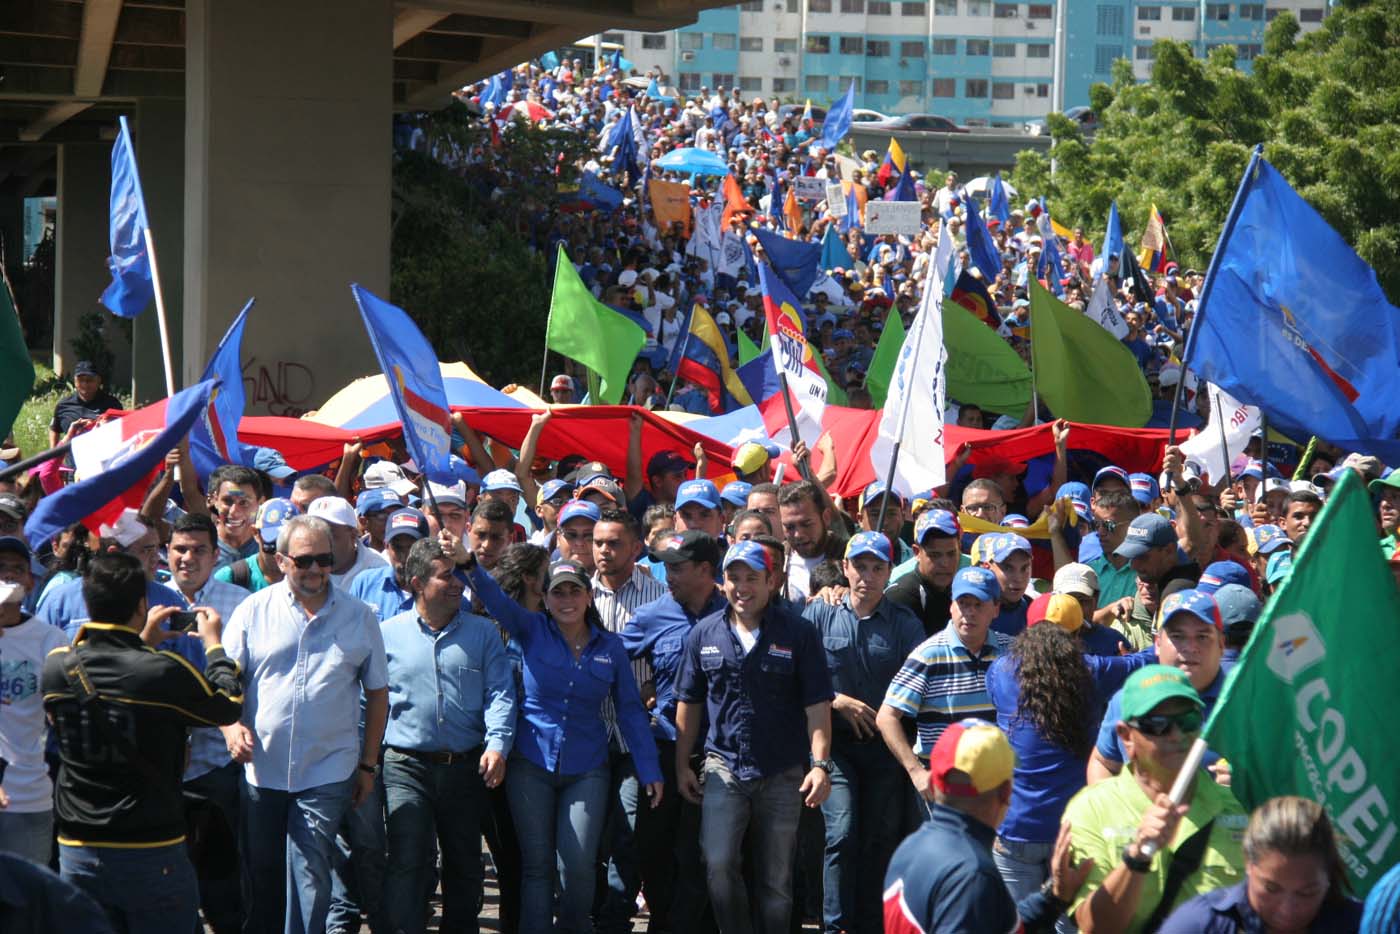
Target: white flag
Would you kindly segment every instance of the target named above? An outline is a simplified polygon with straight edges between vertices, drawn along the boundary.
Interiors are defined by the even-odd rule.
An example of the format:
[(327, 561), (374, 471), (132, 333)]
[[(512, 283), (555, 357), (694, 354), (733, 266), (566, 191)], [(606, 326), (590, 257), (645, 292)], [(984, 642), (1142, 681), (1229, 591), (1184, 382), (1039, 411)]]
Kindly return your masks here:
[[(1181, 447), (1187, 459), (1198, 463), (1204, 470), (1209, 482), (1213, 484), (1226, 477), (1229, 465), (1243, 453), (1252, 435), (1261, 427), (1261, 416), (1258, 408), (1242, 403), (1213, 384), (1206, 383), (1211, 410), (1208, 424), (1196, 434), (1182, 443)], [(1222, 419), (1225, 451), (1222, 451)]]
[(946, 480), (943, 431), (946, 400), (946, 371), (947, 351), (944, 343), (942, 309), (945, 275), (953, 255), (953, 244), (944, 225), (927, 275), (919, 309), (897, 359), (879, 426), (879, 434), (871, 449), (871, 461), (878, 480), (887, 477), (896, 441), (901, 443), (892, 487), (907, 499), (914, 493), (942, 485)]
[(736, 277), (745, 267), (744, 243), (739, 236), (731, 231), (723, 231), (721, 242), (722, 248), (718, 269), (719, 273)]
[(1112, 292), (1107, 277), (1101, 277), (1098, 281), (1084, 314), (1092, 320), (1099, 324), (1116, 338), (1122, 340), (1128, 335), (1129, 329), (1123, 317), (1119, 312), (1112, 297)]

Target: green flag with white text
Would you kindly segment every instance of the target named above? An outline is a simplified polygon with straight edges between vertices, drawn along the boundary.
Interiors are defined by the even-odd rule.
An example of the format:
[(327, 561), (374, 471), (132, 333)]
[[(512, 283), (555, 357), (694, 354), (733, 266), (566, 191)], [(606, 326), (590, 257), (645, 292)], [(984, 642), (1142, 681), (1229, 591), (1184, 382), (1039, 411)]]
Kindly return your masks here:
[(1364, 896), (1380, 875), (1400, 860), (1400, 768), (1396, 759), (1395, 711), (1400, 710), (1400, 682), (1393, 660), (1400, 615), (1400, 591), (1379, 550), (1369, 496), (1356, 472), (1344, 472), (1295, 556), (1291, 572), (1266, 607), (1201, 736), (1229, 762), (1232, 770), (1231, 789), (1242, 804), (1252, 809), (1275, 795), (1297, 795), (1323, 803), (1333, 823), (1340, 851), (1356, 894)]
[(625, 391), (632, 365), (646, 338), (645, 332), (636, 323), (598, 301), (582, 281), (561, 243), (558, 250), (546, 337), (546, 347), (581, 363), (598, 376), (600, 384), (599, 392), (590, 400), (595, 403), (617, 404)]
[(868, 370), (865, 385), (871, 393), (873, 408), (883, 407), (898, 358), (905, 339), (905, 332), (900, 315), (896, 310), (892, 309), (887, 317)]

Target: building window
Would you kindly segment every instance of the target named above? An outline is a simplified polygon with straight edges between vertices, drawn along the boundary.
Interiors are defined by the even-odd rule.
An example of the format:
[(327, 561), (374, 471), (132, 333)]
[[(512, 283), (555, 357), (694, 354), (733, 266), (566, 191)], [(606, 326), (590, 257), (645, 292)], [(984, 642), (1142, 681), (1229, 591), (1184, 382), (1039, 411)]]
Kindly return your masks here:
[(1324, 9), (1320, 8), (1307, 8), (1299, 10), (1299, 19), (1301, 23), (1318, 23), (1322, 22), (1324, 15)]
[(737, 38), (736, 34), (718, 33), (712, 34), (712, 47), (717, 50), (734, 50), (736, 47)]
[(712, 74), (713, 88), (718, 91), (724, 88), (732, 87), (735, 83), (735, 76), (731, 73), (716, 73)]
[(1011, 82), (993, 82), (992, 87), (992, 98), (995, 100), (1010, 100), (1014, 99), (1016, 85)]
[(642, 48), (645, 50), (665, 50), (667, 47), (667, 35), (663, 33), (661, 34), (644, 34), (642, 37)]
[(885, 95), (889, 93), (889, 80), (872, 79), (866, 82), (865, 93), (872, 95)]
[(956, 16), (958, 11), (958, 4), (957, 0), (935, 0), (934, 12), (938, 16)]
[(889, 57), (891, 48), (891, 43), (887, 40), (866, 40), (866, 53), (867, 57)]
[(763, 52), (763, 37), (740, 37), (739, 42), (739, 47), (740, 51), (749, 52)]
[(1162, 8), (1159, 6), (1142, 6), (1137, 9), (1137, 19), (1140, 21), (1160, 21), (1162, 17)]
[(703, 33), (693, 32), (681, 32), (679, 35), (679, 47), (683, 50), (700, 50), (703, 46)]
[(772, 92), (775, 94), (794, 93), (796, 89), (796, 79), (792, 78), (772, 78)]
[(932, 82), (932, 97), (939, 98), (952, 98), (956, 96), (956, 83), (955, 79), (949, 78), (935, 78)]
[(989, 55), (990, 49), (990, 41), (985, 39), (966, 39), (966, 55), (981, 57)]
[(1011, 42), (997, 42), (993, 44), (993, 57), (1000, 58), (1015, 58), (1017, 53), (1016, 50), (1016, 44)]
[(807, 75), (804, 79), (804, 90), (810, 93), (815, 93), (826, 94), (828, 89), (828, 78), (824, 75)]
[(1123, 8), (1118, 6), (1100, 5), (1097, 8), (1097, 34), (1103, 36), (1121, 36), (1123, 32)]
[(758, 77), (739, 77), (738, 86), (742, 92), (757, 93), (761, 93), (763, 89), (763, 79)]
[(991, 0), (967, 0), (965, 10), (968, 17), (985, 17), (990, 15), (992, 5)]
[(839, 50), (840, 54), (849, 55), (861, 55), (865, 47), (865, 42), (863, 38), (859, 36), (842, 36), (839, 40)]
[(1111, 73), (1113, 61), (1123, 56), (1121, 47), (1114, 45), (1097, 45), (1095, 49), (1095, 72), (1102, 74), (1107, 74)]
[(797, 50), (797, 40), (794, 38), (774, 38), (773, 51), (776, 53), (795, 53)]
[(1144, 44), (1140, 44), (1135, 47), (1135, 59), (1139, 61), (1152, 61), (1155, 57), (1152, 45)]
[(865, 5), (864, 0), (840, 0), (840, 12), (844, 14), (863, 14)]
[(747, 0), (739, 5), (744, 12), (762, 12), (764, 8), (763, 0)]
[(812, 54), (829, 54), (831, 50), (831, 41), (830, 36), (822, 35), (809, 35), (806, 39), (806, 52)]
[(924, 58), (926, 51), (925, 43), (921, 41), (906, 41), (900, 43), (900, 57), (905, 59), (920, 58)]
[(969, 98), (986, 98), (988, 95), (988, 88), (989, 82), (985, 79), (966, 79), (964, 97)]
[(1243, 44), (1238, 47), (1238, 59), (1242, 61), (1252, 61), (1262, 53), (1262, 48), (1260, 44)]
[(925, 16), (927, 12), (927, 2), (903, 2), (901, 5), (901, 15), (908, 17), (917, 17), (921, 18)]
[(994, 15), (998, 18), (1016, 18), (1019, 12), (1016, 4), (1012, 3), (996, 3), (994, 6)]
[(1038, 4), (1034, 4), (1027, 7), (1027, 18), (1033, 20), (1047, 20), (1052, 18), (1053, 14), (1053, 9), (1051, 5)]
[(1239, 8), (1239, 15), (1242, 20), (1262, 21), (1264, 18), (1264, 4), (1241, 4)]
[(871, 0), (868, 4), (867, 11), (868, 15), (877, 16), (888, 16), (892, 15), (892, 3), (888, 0)]
[(831, 0), (808, 0), (808, 13), (829, 13), (833, 10)]
[(932, 55), (952, 56), (957, 54), (957, 40), (953, 38), (936, 38), (932, 40)]
[(1048, 43), (1031, 43), (1026, 45), (1026, 57), (1030, 59), (1049, 59), (1051, 47)]
[(619, 45), (624, 43), (625, 36), (620, 32), (608, 32), (601, 35), (601, 42)]
[(1050, 86), (1048, 83), (1040, 83), (1036, 85), (1036, 96), (1039, 98), (1049, 98)]
[(700, 74), (691, 72), (681, 72), (677, 74), (678, 89), (682, 91), (696, 91), (701, 87)]
[(853, 85), (855, 94), (860, 94), (862, 89), (862, 79), (860, 76), (848, 75), (841, 75), (838, 80), (838, 86), (843, 91), (849, 85)]
[(1196, 15), (1196, 8), (1192, 6), (1184, 7), (1172, 7), (1172, 21), (1177, 22), (1194, 22)]
[(1227, 3), (1208, 3), (1206, 6), (1205, 19), (1222, 22), (1230, 21), (1230, 5)]
[(923, 94), (923, 82), (920, 80), (901, 80), (898, 85), (899, 95), (902, 97), (921, 97)]

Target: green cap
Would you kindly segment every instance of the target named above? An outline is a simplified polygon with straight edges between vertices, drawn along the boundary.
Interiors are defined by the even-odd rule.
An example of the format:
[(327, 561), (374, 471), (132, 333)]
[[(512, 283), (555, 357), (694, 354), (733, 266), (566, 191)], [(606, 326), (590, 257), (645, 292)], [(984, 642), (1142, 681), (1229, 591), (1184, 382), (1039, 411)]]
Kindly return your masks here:
[(1178, 668), (1157, 664), (1147, 666), (1132, 674), (1126, 681), (1122, 690), (1121, 717), (1125, 721), (1149, 714), (1153, 709), (1164, 701), (1178, 697), (1188, 699), (1200, 709), (1204, 706), (1198, 693), (1191, 684), (1188, 676)]
[(1374, 494), (1380, 492), (1382, 487), (1387, 487), (1400, 489), (1400, 468), (1393, 471), (1385, 477), (1373, 480), (1368, 483), (1368, 490)]

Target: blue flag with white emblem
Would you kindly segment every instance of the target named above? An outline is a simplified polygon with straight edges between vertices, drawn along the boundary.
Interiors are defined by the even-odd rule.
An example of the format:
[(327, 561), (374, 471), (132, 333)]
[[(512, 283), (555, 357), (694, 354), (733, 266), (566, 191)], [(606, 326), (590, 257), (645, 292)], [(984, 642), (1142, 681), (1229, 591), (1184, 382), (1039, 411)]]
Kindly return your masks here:
[(128, 123), (125, 116), (120, 116), (118, 135), (112, 149), (109, 233), (110, 253), (108, 263), (112, 276), (112, 281), (101, 296), (101, 303), (118, 316), (130, 319), (144, 311), (154, 298), (153, 277), (146, 237), (148, 221)]

